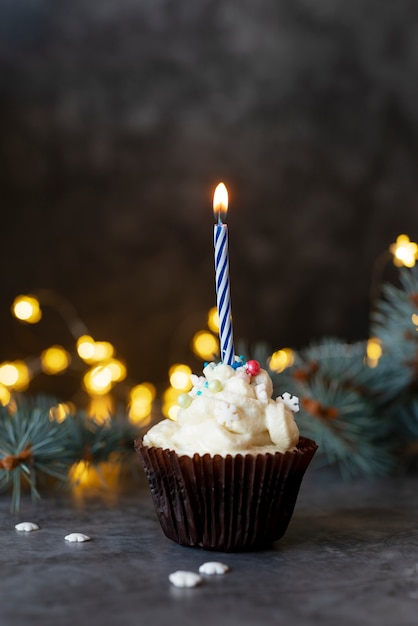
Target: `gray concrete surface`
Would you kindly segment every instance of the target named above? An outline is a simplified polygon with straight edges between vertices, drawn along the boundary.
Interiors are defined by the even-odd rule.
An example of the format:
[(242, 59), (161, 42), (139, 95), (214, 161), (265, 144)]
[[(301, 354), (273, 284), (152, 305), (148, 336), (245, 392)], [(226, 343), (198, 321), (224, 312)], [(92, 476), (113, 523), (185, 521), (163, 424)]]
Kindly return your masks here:
[[(416, 626), (418, 602), (418, 524), (417, 477), (399, 478), (345, 484), (331, 475), (315, 469), (306, 475), (291, 524), (284, 538), (267, 550), (255, 553), (223, 554), (182, 547), (165, 538), (156, 519), (148, 490), (142, 476), (137, 484), (123, 488), (117, 497), (86, 498), (82, 504), (65, 495), (50, 494), (35, 505), (25, 500), (19, 515), (9, 513), (7, 496), (1, 496), (0, 547), (0, 625), (5, 626), (82, 626), (93, 623), (103, 626), (153, 624), (257, 626), (261, 624), (290, 623), (297, 626), (323, 625)], [(176, 569), (197, 570), (200, 564), (209, 560), (220, 560), (230, 566), (231, 571), (223, 577), (208, 578), (202, 586), (186, 590), (172, 587), (167, 576)], [(81, 544), (69, 544), (63, 539), (69, 532), (82, 532), (92, 536), (92, 541)], [(24, 520), (38, 522), (41, 530), (31, 533), (17, 533), (14, 523)]]

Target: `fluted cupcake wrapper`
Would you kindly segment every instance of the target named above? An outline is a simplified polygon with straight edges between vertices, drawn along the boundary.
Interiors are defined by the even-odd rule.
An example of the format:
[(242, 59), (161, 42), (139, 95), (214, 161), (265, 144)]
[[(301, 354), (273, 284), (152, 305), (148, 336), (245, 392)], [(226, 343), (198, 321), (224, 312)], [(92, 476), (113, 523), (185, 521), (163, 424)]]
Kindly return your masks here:
[(225, 456), (195, 455), (191, 457), (178, 454), (172, 450), (145, 446), (141, 439), (135, 440), (135, 448), (142, 463), (150, 486), (156, 512), (162, 528), (167, 537), (182, 545), (199, 547), (210, 550), (229, 551), (241, 551), (262, 548), (281, 538), (286, 530), (292, 515), (303, 476), (317, 449), (315, 442), (301, 437), (297, 449), (292, 452), (269, 454)]

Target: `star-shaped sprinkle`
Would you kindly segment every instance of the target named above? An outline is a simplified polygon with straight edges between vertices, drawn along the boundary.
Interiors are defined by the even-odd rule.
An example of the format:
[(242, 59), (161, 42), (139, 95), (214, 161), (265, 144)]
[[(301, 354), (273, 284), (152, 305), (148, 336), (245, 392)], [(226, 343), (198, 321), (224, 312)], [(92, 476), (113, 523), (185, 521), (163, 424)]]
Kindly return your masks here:
[(285, 405), (292, 411), (296, 413), (297, 412), (299, 411), (299, 398), (287, 392), (285, 392), (276, 399), (278, 400), (282, 400)]

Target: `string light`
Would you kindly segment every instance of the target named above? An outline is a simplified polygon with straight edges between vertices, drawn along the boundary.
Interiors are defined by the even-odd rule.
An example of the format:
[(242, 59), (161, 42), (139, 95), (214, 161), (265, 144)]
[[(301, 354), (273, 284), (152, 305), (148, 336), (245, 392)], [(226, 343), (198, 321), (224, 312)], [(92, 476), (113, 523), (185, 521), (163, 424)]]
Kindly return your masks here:
[(164, 416), (175, 421), (179, 407), (177, 404), (177, 399), (180, 393), (184, 393), (184, 391), (176, 389), (173, 387), (168, 387), (164, 392), (162, 398), (162, 412)]
[[(72, 305), (60, 296), (49, 290), (39, 290), (36, 295), (19, 295), (14, 299), (11, 309), (14, 316), (21, 321), (32, 323), (38, 322), (42, 316), (40, 304), (52, 306), (63, 318), (76, 341), (76, 353), (90, 368), (83, 374), (81, 383), (89, 398), (88, 414), (100, 420), (109, 418), (113, 410), (113, 397), (109, 395), (115, 385), (125, 380), (127, 376), (127, 367), (122, 361), (114, 356), (115, 348), (109, 341), (97, 341), (87, 332), (87, 328), (78, 317)], [(30, 370), (23, 361), (7, 362), (0, 364), (0, 404), (11, 404), (11, 390), (22, 391), (26, 390), (32, 376), (41, 372), (51, 375), (65, 373), (72, 361), (70, 352), (60, 345), (56, 344), (46, 349), (40, 354), (39, 359), (35, 359)], [(156, 393), (155, 387), (150, 383), (144, 383), (132, 389), (127, 402), (129, 418), (137, 423), (150, 418)], [(51, 408), (50, 419), (59, 422), (65, 420), (70, 410), (66, 404), (59, 404)], [(177, 372), (175, 376), (180, 381), (181, 372)], [(186, 377), (190, 376), (190, 369)]]
[(414, 242), (410, 241), (410, 239), (406, 234), (402, 234), (397, 237), (396, 242), (389, 247), (390, 252), (393, 254), (393, 262), (397, 267), (403, 266), (411, 268), (414, 266), (418, 257), (418, 245)]
[(192, 337), (192, 348), (194, 353), (201, 359), (206, 360), (213, 359), (215, 355), (219, 353), (219, 342), (218, 338), (211, 333), (207, 331), (199, 331)]
[(99, 365), (87, 371), (83, 378), (83, 383), (87, 392), (92, 395), (102, 395), (107, 394), (111, 390), (113, 381), (112, 380), (112, 375), (111, 371), (107, 366)]
[(36, 297), (28, 295), (19, 295), (14, 299), (11, 310), (14, 316), (21, 321), (32, 324), (39, 322), (42, 317), (42, 312), (40, 308), (40, 303)]
[(191, 368), (187, 365), (183, 364), (176, 364), (171, 366), (169, 370), (169, 378), (171, 386), (175, 389), (181, 391), (186, 391), (190, 389), (192, 385), (191, 380), (191, 376), (192, 372)]
[(11, 399), (11, 395), (9, 389), (8, 391), (7, 387), (2, 384), (0, 384), (0, 403), (3, 407), (4, 406), (8, 405)]
[(208, 322), (208, 327), (212, 332), (217, 333), (219, 332), (219, 316), (218, 311), (216, 306), (210, 309), (208, 313), (207, 324)]
[(112, 396), (110, 394), (101, 391), (94, 393), (90, 391), (90, 401), (87, 408), (87, 414), (99, 423), (105, 423), (109, 422), (111, 416), (114, 412), (114, 405)]
[(124, 380), (127, 375), (127, 371), (126, 367), (120, 360), (116, 359), (109, 359), (101, 364), (110, 370), (111, 376), (113, 382), (120, 382)]
[(288, 348), (283, 348), (273, 353), (270, 358), (268, 363), (270, 370), (274, 372), (279, 373), (283, 371), (294, 363), (294, 353), (292, 349)]
[(95, 341), (90, 335), (83, 335), (77, 340), (76, 347), (78, 355), (87, 363), (90, 364), (98, 363), (111, 358), (114, 353), (114, 348), (112, 344), (106, 341)]
[(60, 374), (66, 371), (71, 362), (71, 356), (61, 345), (54, 345), (42, 352), (40, 357), (41, 367), (44, 373), (51, 375)]
[(77, 340), (76, 347), (79, 357), (88, 362), (94, 355), (94, 340), (91, 336), (87, 335), (83, 335)]
[(380, 358), (382, 354), (382, 347), (380, 339), (376, 338), (377, 337), (373, 337), (368, 339), (366, 349), (366, 359), (367, 365), (371, 368), (377, 367)]
[(59, 404), (50, 408), (49, 413), (49, 419), (56, 422), (61, 423), (70, 415), (75, 413), (75, 406), (71, 403), (59, 403)]
[(29, 385), (30, 379), (30, 371), (26, 364), (22, 361), (16, 361), (12, 362), (5, 362), (0, 365), (0, 383), (6, 387), (18, 391), (25, 391)]
[(150, 383), (141, 383), (131, 389), (129, 396), (129, 409), (128, 416), (131, 422), (131, 423), (145, 426), (151, 421), (152, 405), (156, 395), (155, 386)]

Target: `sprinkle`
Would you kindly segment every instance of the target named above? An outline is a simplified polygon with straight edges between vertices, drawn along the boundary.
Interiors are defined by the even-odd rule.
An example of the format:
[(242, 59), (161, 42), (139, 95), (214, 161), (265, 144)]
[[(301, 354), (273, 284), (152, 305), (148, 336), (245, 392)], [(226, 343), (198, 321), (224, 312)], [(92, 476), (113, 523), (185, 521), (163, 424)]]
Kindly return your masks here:
[(185, 409), (189, 407), (192, 402), (192, 399), (190, 395), (186, 393), (184, 393), (179, 395), (177, 399), (177, 403), (181, 408)]
[(88, 541), (92, 538), (82, 533), (72, 533), (66, 536), (65, 535), (65, 540), (69, 542), (83, 542)]
[(253, 376), (257, 376), (260, 372), (260, 365), (258, 361), (254, 360), (249, 360), (246, 364), (246, 371)]
[(37, 524), (30, 522), (22, 522), (15, 525), (15, 530), (20, 531), (29, 532), (39, 530), (39, 526)]
[(218, 379), (213, 379), (209, 382), (208, 387), (209, 391), (212, 393), (216, 393), (222, 390), (223, 388), (222, 382)]
[(197, 574), (193, 572), (187, 571), (179, 570), (174, 572), (169, 575), (169, 579), (172, 584), (177, 587), (195, 587), (203, 582), (201, 577)]
[(287, 407), (295, 413), (299, 411), (299, 398), (287, 392), (286, 392), (279, 396), (279, 397)]
[(196, 393), (197, 396), (198, 394), (198, 396), (202, 395), (202, 391), (200, 390), (199, 389)]
[(199, 568), (199, 573), (203, 574), (212, 575), (217, 574), (222, 575), (229, 571), (230, 568), (226, 565), (220, 562), (212, 561), (214, 562), (206, 562), (202, 564)]

